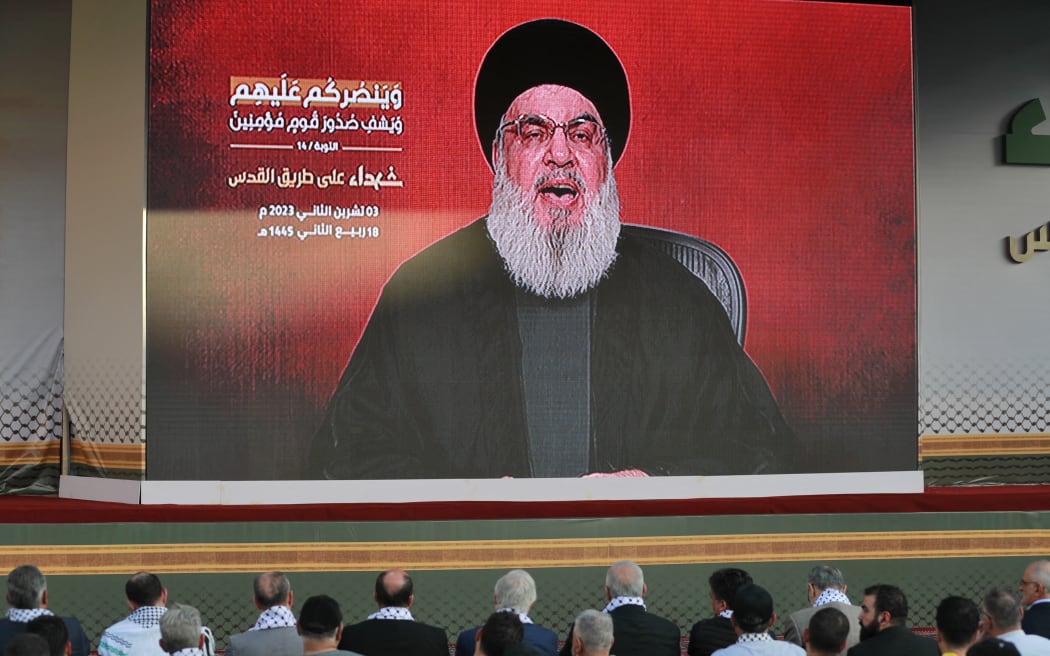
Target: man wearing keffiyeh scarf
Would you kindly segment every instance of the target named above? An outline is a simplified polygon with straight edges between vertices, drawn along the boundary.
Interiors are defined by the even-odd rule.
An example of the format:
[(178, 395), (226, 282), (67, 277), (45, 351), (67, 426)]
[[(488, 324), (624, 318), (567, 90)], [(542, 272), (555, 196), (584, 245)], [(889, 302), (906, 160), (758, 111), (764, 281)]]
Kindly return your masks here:
[(226, 654), (236, 656), (297, 656), (302, 653), (303, 643), (296, 630), (296, 620), (292, 611), (293, 595), (289, 579), (283, 573), (274, 571), (260, 574), (255, 578), (253, 588), (253, 601), (256, 608), (261, 612), (255, 624), (246, 632), (234, 635), (229, 638)]
[(784, 639), (803, 647), (803, 632), (808, 626), (813, 615), (822, 608), (836, 608), (847, 616), (850, 626), (846, 649), (860, 642), (860, 628), (859, 619), (861, 608), (852, 604), (846, 594), (847, 588), (842, 572), (838, 568), (828, 565), (820, 565), (811, 569), (807, 577), (807, 590), (810, 606), (791, 613), (784, 621)]
[(448, 656), (448, 641), (445, 629), (416, 621), (410, 609), (415, 600), (412, 578), (403, 569), (390, 569), (377, 576), (373, 598), (378, 607), (377, 611), (369, 615), (366, 621), (345, 627), (339, 645), (339, 649), (377, 656), (401, 656), (409, 653), (415, 656)]
[[(161, 656), (166, 653), (160, 646), (160, 619), (167, 611), (167, 603), (168, 593), (158, 576), (148, 572), (140, 571), (129, 578), (125, 585), (125, 592), (128, 606), (133, 612), (124, 619), (108, 627), (101, 636), (97, 652), (99, 656)], [(201, 631), (204, 638), (203, 652), (208, 656), (213, 656), (215, 651), (214, 638), (208, 628), (202, 627)]]
[(737, 589), (734, 597), (733, 614), (730, 620), (738, 637), (735, 643), (715, 652), (713, 656), (805, 656), (806, 651), (795, 644), (776, 639), (770, 632), (776, 618), (772, 596), (766, 589), (752, 583), (744, 585)]
[[(543, 656), (556, 656), (558, 649), (558, 639), (556, 634), (551, 630), (534, 623), (528, 614), (537, 598), (536, 585), (531, 575), (524, 570), (516, 569), (508, 572), (497, 581), (494, 588), (493, 599), (496, 612), (516, 614), (524, 626), (524, 642), (530, 645)], [(456, 645), (455, 656), (473, 656), (475, 652), (475, 639), (480, 627), (474, 627), (459, 634)]]
[[(608, 603), (603, 612), (608, 613), (613, 621), (617, 656), (680, 656), (680, 631), (675, 623), (647, 611), (645, 597), (648, 591), (641, 568), (632, 561), (624, 560), (612, 564), (606, 573), (605, 596)], [(574, 626), (569, 632), (559, 656), (571, 656), (574, 642)]]
[[(45, 577), (38, 568), (32, 565), (21, 565), (8, 574), (6, 600), (9, 607), (5, 618), (0, 619), (0, 653), (2, 653), (7, 642), (16, 636), (26, 632), (26, 624), (37, 617), (54, 614), (48, 607), (49, 599)], [(72, 646), (72, 656), (88, 656), (91, 646), (78, 620), (72, 617), (61, 617), (62, 621), (66, 624), (69, 640)]]

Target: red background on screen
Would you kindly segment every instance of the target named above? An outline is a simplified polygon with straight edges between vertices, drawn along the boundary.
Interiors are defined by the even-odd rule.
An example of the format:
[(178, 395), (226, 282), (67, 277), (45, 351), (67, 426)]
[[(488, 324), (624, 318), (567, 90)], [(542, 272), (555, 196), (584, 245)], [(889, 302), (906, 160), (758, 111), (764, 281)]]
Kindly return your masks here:
[[(281, 440), (284, 447), (307, 443), (386, 279), (404, 259), (486, 212), (492, 179), (473, 126), (473, 79), (485, 51), (502, 32), (531, 18), (558, 17), (584, 24), (605, 38), (624, 64), (631, 90), (632, 128), (624, 154), (615, 170), (625, 220), (698, 235), (725, 248), (743, 273), (748, 296), (747, 351), (766, 376), (787, 420), (810, 446), (811, 471), (914, 468), (916, 428), (914, 181), (909, 8), (816, 2), (681, 0), (618, 8), (605, 2), (445, 3), (237, 2), (156, 2), (152, 8), (147, 263), (149, 444), (158, 453), (183, 434), (208, 435), (217, 419), (269, 413), (250, 439)], [(229, 78), (235, 76), (279, 77), (401, 81), (404, 97), (402, 117), (404, 135), (336, 136), (343, 143), (404, 147), (404, 153), (311, 153), (230, 149), (248, 137), (230, 132)], [(257, 239), (259, 205), (290, 203), (303, 208), (321, 202), (335, 205), (374, 204), (381, 207), (379, 240)], [(262, 166), (354, 170), (359, 163), (374, 171), (395, 164), (404, 189), (287, 190), (263, 186), (230, 188), (226, 178)], [(300, 464), (293, 458), (268, 470), (261, 455), (255, 473), (224, 478), (296, 478)], [(250, 136), (254, 143), (286, 144), (304, 138), (277, 132)], [(212, 476), (206, 464), (182, 472), (155, 470), (160, 478)], [(226, 427), (222, 439), (247, 439)], [(288, 117), (311, 112), (282, 107)], [(238, 111), (278, 110), (239, 105)]]

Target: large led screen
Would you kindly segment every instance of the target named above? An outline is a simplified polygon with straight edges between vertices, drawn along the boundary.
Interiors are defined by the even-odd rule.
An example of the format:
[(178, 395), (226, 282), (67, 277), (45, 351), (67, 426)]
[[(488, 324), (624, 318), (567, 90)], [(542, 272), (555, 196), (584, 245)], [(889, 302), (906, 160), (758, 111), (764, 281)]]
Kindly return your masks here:
[(776, 0), (673, 0), (645, 5), (601, 2), (466, 3), (184, 0), (151, 6), (147, 221), (147, 477), (156, 480), (213, 480), (567, 477), (590, 474), (679, 475), (905, 470), (916, 467), (915, 231), (910, 8)]

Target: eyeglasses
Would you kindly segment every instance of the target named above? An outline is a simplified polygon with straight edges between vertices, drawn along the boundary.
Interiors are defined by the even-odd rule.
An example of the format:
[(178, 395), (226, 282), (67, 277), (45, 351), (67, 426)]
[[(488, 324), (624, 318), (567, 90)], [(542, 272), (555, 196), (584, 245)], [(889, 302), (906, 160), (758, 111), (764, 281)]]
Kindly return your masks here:
[(1023, 587), (1027, 585), (1038, 583), (1035, 581), (1027, 581), (1021, 578), (1020, 582), (1020, 586)]
[(606, 137), (605, 129), (594, 120), (586, 117), (579, 117), (563, 123), (559, 123), (543, 115), (523, 114), (516, 119), (506, 122), (499, 127), (500, 131), (512, 128), (525, 147), (539, 147), (545, 145), (554, 135), (558, 128), (562, 129), (569, 143), (573, 148), (582, 149), (591, 149), (601, 144)]

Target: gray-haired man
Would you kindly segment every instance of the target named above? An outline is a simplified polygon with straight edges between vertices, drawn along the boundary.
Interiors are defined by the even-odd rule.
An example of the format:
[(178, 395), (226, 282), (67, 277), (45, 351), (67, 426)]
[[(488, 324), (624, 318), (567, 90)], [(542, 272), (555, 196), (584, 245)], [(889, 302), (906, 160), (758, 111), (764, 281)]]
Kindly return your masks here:
[[(493, 601), (497, 612), (511, 612), (517, 614), (524, 627), (524, 641), (546, 656), (555, 656), (557, 652), (557, 635), (549, 629), (533, 623), (528, 614), (537, 598), (536, 586), (532, 577), (525, 570), (517, 569), (507, 573), (496, 582), (494, 590)], [(473, 656), (476, 635), (480, 626), (458, 634), (455, 656)]]
[(588, 609), (579, 614), (575, 620), (573, 628), (573, 642), (571, 646), (571, 653), (575, 656), (609, 656), (614, 640), (614, 629), (611, 617), (607, 614), (592, 609)]
[[(603, 611), (612, 618), (617, 646), (617, 656), (680, 656), (680, 631), (677, 625), (669, 620), (648, 612), (644, 598), (648, 591), (641, 568), (632, 561), (624, 560), (615, 563), (608, 568), (604, 593), (609, 602)], [(571, 656), (574, 637), (574, 628), (567, 637), (559, 656)]]
[[(8, 576), (6, 599), (9, 607), (6, 617), (0, 620), (0, 653), (4, 648), (6, 643), (15, 636), (26, 632), (26, 624), (37, 617), (54, 614), (48, 608), (48, 597), (46, 579), (39, 569), (32, 565), (22, 565), (11, 571)], [(88, 656), (90, 644), (86, 635), (78, 620), (72, 617), (61, 617), (62, 621), (66, 624), (72, 646), (72, 656)]]
[(192, 606), (177, 604), (172, 604), (168, 611), (160, 618), (159, 623), (161, 636), (159, 643), (162, 649), (171, 656), (204, 656), (205, 637), (202, 631), (202, 625), (199, 611)]
[(981, 628), (985, 637), (994, 637), (1014, 644), (1022, 656), (1044, 656), (1050, 654), (1050, 639), (1034, 634), (1026, 634), (1021, 627), (1023, 609), (1019, 600), (1007, 586), (994, 588), (984, 595), (981, 606)]
[(860, 630), (859, 619), (861, 608), (852, 604), (846, 594), (847, 587), (840, 569), (829, 565), (820, 565), (811, 569), (807, 577), (807, 591), (811, 606), (790, 613), (784, 624), (784, 639), (804, 647), (803, 634), (814, 614), (823, 608), (835, 608), (845, 614), (849, 621), (850, 629), (847, 639), (847, 644), (842, 653), (860, 642)]

